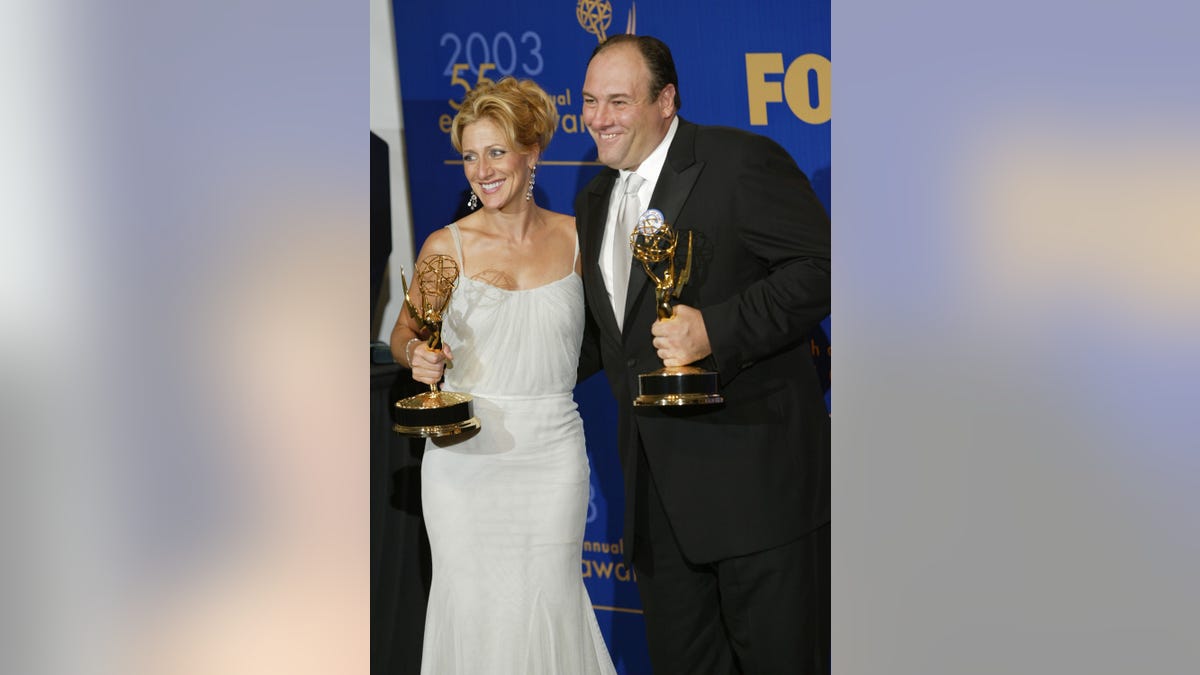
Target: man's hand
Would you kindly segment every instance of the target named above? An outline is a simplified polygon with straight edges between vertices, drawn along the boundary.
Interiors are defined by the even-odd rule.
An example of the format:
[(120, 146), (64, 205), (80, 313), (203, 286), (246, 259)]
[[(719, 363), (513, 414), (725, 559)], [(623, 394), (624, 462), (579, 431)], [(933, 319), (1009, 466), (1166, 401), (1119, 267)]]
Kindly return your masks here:
[(653, 344), (659, 357), (667, 367), (689, 365), (707, 356), (712, 352), (702, 314), (699, 310), (685, 305), (675, 305), (673, 317), (665, 320), (657, 320), (652, 326)]

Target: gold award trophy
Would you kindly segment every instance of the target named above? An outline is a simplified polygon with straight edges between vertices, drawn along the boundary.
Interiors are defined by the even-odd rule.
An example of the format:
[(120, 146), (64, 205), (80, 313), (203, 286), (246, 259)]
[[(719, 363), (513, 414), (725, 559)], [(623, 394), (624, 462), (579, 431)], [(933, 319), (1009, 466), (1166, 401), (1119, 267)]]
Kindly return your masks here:
[[(643, 214), (630, 237), (631, 254), (642, 263), (646, 272), (655, 284), (657, 315), (660, 320), (670, 319), (673, 315), (672, 300), (678, 298), (690, 275), (692, 259), (692, 233), (688, 232), (686, 260), (681, 272), (676, 277), (675, 266), (675, 255), (678, 242), (678, 232), (667, 223), (662, 213), (656, 209), (650, 209)], [(719, 394), (719, 374), (692, 365), (667, 367), (639, 375), (639, 396), (632, 402), (636, 406), (696, 405), (722, 403), (724, 398)], [(652, 266), (666, 261), (661, 277), (656, 275)]]
[[(397, 401), (393, 410), (394, 431), (407, 435), (425, 437), (439, 437), (459, 434), (467, 430), (479, 428), (481, 423), (473, 414), (473, 398), (466, 393), (440, 391), (436, 383), (430, 386), (430, 391)], [(430, 332), (425, 346), (431, 350), (440, 350), (442, 345), (441, 334), (443, 315), (458, 281), (459, 269), (451, 256), (438, 254), (424, 260), (414, 278), (414, 283), (420, 291), (422, 308), (419, 312), (410, 300), (408, 288), (401, 273), (405, 304), (410, 314), (422, 328)]]

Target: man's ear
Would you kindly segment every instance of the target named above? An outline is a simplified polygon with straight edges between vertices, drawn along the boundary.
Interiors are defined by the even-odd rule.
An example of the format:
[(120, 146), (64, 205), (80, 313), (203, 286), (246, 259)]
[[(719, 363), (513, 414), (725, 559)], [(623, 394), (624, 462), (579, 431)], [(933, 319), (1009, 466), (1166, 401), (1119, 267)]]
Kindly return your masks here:
[(660, 109), (660, 112), (665, 119), (676, 113), (674, 102), (676, 93), (676, 89), (674, 84), (667, 84), (660, 92), (656, 103)]

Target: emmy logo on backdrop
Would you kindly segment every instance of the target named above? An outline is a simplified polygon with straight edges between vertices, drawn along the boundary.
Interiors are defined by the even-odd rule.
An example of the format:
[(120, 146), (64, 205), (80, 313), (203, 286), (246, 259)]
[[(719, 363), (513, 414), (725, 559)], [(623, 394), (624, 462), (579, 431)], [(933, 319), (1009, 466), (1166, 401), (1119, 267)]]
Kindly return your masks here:
[[(689, 279), (692, 265), (692, 233), (688, 231), (687, 248), (683, 269), (676, 275), (675, 255), (680, 234), (665, 219), (661, 211), (650, 209), (643, 213), (629, 239), (633, 257), (642, 262), (646, 273), (655, 284), (656, 307), (658, 319), (665, 320), (673, 317), (672, 301), (677, 299)], [(719, 374), (692, 365), (661, 368), (649, 373), (639, 374), (639, 395), (633, 402), (635, 406), (695, 405), (721, 403), (724, 399), (719, 393)], [(663, 262), (667, 263), (662, 267), (661, 276), (655, 273), (654, 266)]]
[[(430, 391), (397, 401), (393, 410), (394, 431), (407, 435), (425, 437), (439, 437), (459, 434), (467, 430), (480, 428), (480, 423), (473, 413), (473, 400), (470, 394), (440, 391), (436, 383), (430, 386)], [(427, 257), (416, 271), (413, 282), (421, 294), (421, 311), (412, 304), (402, 271), (401, 278), (405, 304), (410, 314), (427, 334), (426, 348), (439, 351), (442, 345), (441, 334), (444, 313), (457, 284), (459, 273), (458, 267), (452, 257), (440, 254)]]
[[(578, 0), (576, 10), (577, 19), (581, 27), (587, 32), (596, 36), (598, 42), (603, 43), (607, 38), (606, 31), (612, 22), (612, 4), (607, 0)], [(636, 34), (636, 3), (633, 3), (627, 17), (626, 34)]]

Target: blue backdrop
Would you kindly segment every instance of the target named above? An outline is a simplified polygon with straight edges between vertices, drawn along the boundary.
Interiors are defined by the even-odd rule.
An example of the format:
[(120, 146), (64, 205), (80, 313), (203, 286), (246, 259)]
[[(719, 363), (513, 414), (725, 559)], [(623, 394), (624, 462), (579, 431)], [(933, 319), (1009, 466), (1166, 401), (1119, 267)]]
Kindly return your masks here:
[[(785, 147), (809, 177), (820, 199), (830, 207), (830, 6), (828, 0), (767, 0), (753, 3), (635, 2), (583, 0), (459, 1), (452, 3), (406, 2), (393, 2), (415, 243), (419, 247), (429, 233), (460, 217), (469, 189), (447, 133), (458, 102), (475, 83), (508, 75), (535, 80), (557, 100), (561, 125), (544, 153), (534, 194), (540, 205), (571, 214), (575, 195), (599, 171), (594, 144), (580, 123), (580, 92), (589, 55), (602, 37), (623, 32), (654, 35), (670, 45), (677, 64), (682, 117), (694, 122), (738, 127), (770, 136)], [(615, 403), (602, 374), (581, 383), (575, 392), (584, 421), (593, 477), (581, 570), (619, 673), (650, 673), (638, 594), (632, 574), (622, 562), (623, 489), (615, 439)], [(812, 351), (829, 389), (829, 319), (812, 338)]]

